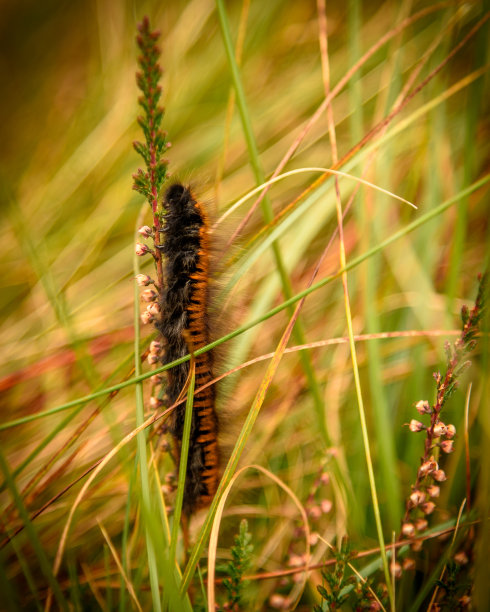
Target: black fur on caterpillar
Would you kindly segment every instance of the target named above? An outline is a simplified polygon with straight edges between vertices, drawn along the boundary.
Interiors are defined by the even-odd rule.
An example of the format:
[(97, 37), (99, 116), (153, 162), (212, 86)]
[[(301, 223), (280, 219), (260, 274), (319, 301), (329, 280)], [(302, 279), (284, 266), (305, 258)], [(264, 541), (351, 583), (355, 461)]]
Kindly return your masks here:
[[(156, 327), (165, 340), (162, 363), (167, 364), (205, 346), (210, 343), (209, 322), (209, 279), (210, 261), (209, 222), (204, 206), (194, 198), (189, 188), (177, 183), (169, 187), (165, 195), (164, 205), (166, 212), (163, 218), (163, 243), (160, 248), (165, 258), (165, 286), (160, 295), (161, 318)], [(194, 395), (193, 411), (183, 505), (184, 513), (188, 515), (210, 503), (217, 489), (219, 479), (218, 424), (215, 408), (216, 394), (214, 384)], [(166, 402), (168, 406), (175, 403), (184, 389), (188, 378), (190, 366), (188, 361), (167, 371)], [(196, 389), (213, 380), (213, 354), (209, 351), (195, 357), (195, 385)], [(176, 442), (176, 455), (180, 456), (185, 414), (185, 402), (176, 408), (169, 424), (169, 429)], [(189, 337), (192, 347), (188, 346)]]

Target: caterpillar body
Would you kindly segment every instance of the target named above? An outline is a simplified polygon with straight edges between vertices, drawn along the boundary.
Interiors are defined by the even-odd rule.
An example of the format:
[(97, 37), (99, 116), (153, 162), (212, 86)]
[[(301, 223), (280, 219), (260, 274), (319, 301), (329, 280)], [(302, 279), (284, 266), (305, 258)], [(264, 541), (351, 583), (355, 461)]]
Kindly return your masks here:
[[(188, 354), (205, 346), (210, 343), (209, 320), (209, 275), (210, 261), (209, 222), (204, 206), (194, 198), (189, 188), (175, 183), (167, 191), (165, 197), (166, 212), (163, 218), (163, 243), (160, 248), (165, 258), (165, 286), (160, 295), (161, 318), (157, 326), (165, 341), (162, 362), (167, 364)], [(184, 496), (184, 512), (189, 515), (196, 510), (209, 504), (216, 492), (219, 478), (219, 463), (217, 437), (218, 423), (215, 408), (216, 393), (213, 385), (194, 395), (192, 420)], [(166, 400), (169, 406), (177, 401), (187, 381), (190, 367), (187, 361), (167, 371)], [(213, 356), (209, 351), (195, 357), (195, 389), (213, 380)], [(176, 451), (179, 457), (184, 424), (185, 402), (176, 408), (171, 418), (169, 429), (176, 442)], [(190, 348), (185, 337), (193, 344)]]

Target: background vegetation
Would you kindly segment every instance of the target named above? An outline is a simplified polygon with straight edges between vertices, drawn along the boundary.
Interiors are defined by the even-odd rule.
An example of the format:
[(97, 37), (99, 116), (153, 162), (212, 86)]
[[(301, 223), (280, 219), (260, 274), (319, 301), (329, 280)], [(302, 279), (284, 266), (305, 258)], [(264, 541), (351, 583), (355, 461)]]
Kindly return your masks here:
[[(370, 580), (385, 608), (426, 609), (434, 596), (443, 604), (488, 606), (489, 409), (487, 336), (482, 336), (456, 392), (445, 404), (440, 419), (456, 428), (453, 453), (433, 452), (446, 477), (431, 513), (418, 511), (416, 532), (425, 543), (398, 548), (396, 564), (379, 549), (400, 539), (401, 523), (424, 450), (425, 432), (413, 433), (406, 425), (414, 419), (430, 424), (414, 407), (421, 400), (436, 401), (434, 372), (447, 370), (444, 341), (457, 339), (462, 303), (473, 306), (480, 274), (488, 265), (488, 9), (483, 3), (369, 2), (329, 3), (323, 16), (322, 2), (170, 2), (47, 2), (1, 3), (2, 131), (2, 323), (1, 527), (0, 585), (6, 609), (198, 609), (213, 592), (206, 560), (228, 569), (229, 585), (215, 584), (218, 604), (229, 609), (312, 609), (314, 605), (379, 605), (361, 580), (351, 593), (349, 561)], [(130, 144), (138, 138), (135, 27), (146, 13), (160, 32), (164, 122), (172, 147), (167, 154), (171, 175), (191, 184), (217, 218), (274, 172), (292, 145), (297, 145), (282, 171), (304, 169), (273, 184), (264, 201), (253, 209), (256, 193), (219, 224), (221, 270), (215, 294), (228, 332), (256, 323), (226, 344), (221, 361), (223, 372), (263, 355), (275, 353), (226, 379), (220, 405), (225, 463), (239, 436), (244, 444), (237, 468), (248, 466), (233, 483), (223, 513), (202, 513), (190, 524), (194, 552), (185, 559), (182, 541), (172, 529), (171, 463), (156, 436), (135, 435), (135, 427), (152, 414), (149, 383), (135, 384), (132, 373), (139, 290), (133, 290), (135, 228), (152, 220), (148, 206), (130, 186), (140, 161)], [(268, 317), (270, 310), (308, 288), (317, 266), (314, 282), (325, 281), (307, 296), (296, 321), (287, 307)], [(316, 169), (335, 167), (414, 203), (418, 209), (351, 178), (339, 178), (337, 198), (335, 178)], [(233, 60), (226, 45), (227, 35), (236, 52), (244, 98), (233, 94)], [(115, 447), (113, 455), (90, 482), (89, 471)], [(153, 332), (142, 327), (141, 353)], [(353, 362), (348, 329), (358, 338)], [(129, 376), (129, 382), (116, 393), (106, 391)], [(340, 202), (345, 215), (339, 241), (338, 216)], [(242, 573), (253, 577), (243, 589), (238, 585)], [(345, 77), (329, 106), (323, 102)], [(309, 350), (281, 353), (306, 343)], [(349, 270), (341, 278), (343, 253)], [(202, 554), (197, 574), (191, 562)], [(190, 598), (181, 594), (191, 583)], [(314, 567), (306, 577), (304, 563)]]

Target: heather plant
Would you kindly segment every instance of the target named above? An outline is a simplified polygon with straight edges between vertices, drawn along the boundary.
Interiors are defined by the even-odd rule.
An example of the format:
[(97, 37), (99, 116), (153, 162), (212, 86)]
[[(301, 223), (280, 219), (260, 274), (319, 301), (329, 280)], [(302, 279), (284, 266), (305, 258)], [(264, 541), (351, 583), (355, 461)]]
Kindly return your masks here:
[(481, 276), (475, 304), (470, 311), (467, 306), (463, 306), (461, 316), (463, 325), (461, 335), (453, 345), (446, 341), (445, 348), (447, 361), (445, 373), (435, 372), (434, 377), (436, 384), (436, 400), (432, 406), (427, 400), (420, 400), (415, 406), (420, 415), (430, 418), (428, 426), (416, 419), (411, 420), (409, 427), (412, 433), (425, 432), (424, 451), (415, 483), (411, 487), (412, 491), (406, 502), (406, 508), (401, 531), (402, 535), (408, 538), (426, 530), (428, 524), (426, 518), (436, 507), (436, 501), (440, 494), (440, 486), (447, 478), (445, 471), (441, 469), (437, 460), (439, 453), (446, 454), (452, 453), (457, 428), (452, 424), (445, 424), (440, 417), (443, 408), (458, 386), (458, 380), (471, 364), (467, 357), (475, 348), (479, 329), (479, 324), (483, 316), (485, 291), (485, 277)]
[(242, 600), (248, 584), (244, 579), (245, 574), (251, 565), (251, 555), (253, 551), (252, 534), (248, 532), (248, 524), (245, 518), (240, 523), (239, 533), (235, 538), (234, 545), (230, 548), (231, 560), (220, 568), (228, 577), (223, 580), (223, 585), (227, 593), (227, 599), (222, 608), (223, 610), (236, 612), (242, 609), (246, 609)]
[[(338, 551), (334, 548), (332, 553), (336, 561), (334, 568), (328, 571), (323, 569), (321, 573), (327, 587), (318, 584), (317, 589), (322, 599), (328, 607), (327, 609), (336, 610), (341, 608), (344, 603), (346, 603), (349, 597), (349, 593), (345, 591), (347, 586), (356, 581), (348, 570), (348, 564), (356, 555), (355, 551), (350, 551), (348, 541), (344, 538)], [(322, 605), (318, 605), (313, 609), (317, 612), (322, 612), (323, 608)]]
[[(161, 83), (162, 72), (159, 61), (161, 51), (157, 44), (160, 33), (150, 29), (149, 20), (146, 16), (138, 27), (137, 43), (141, 54), (137, 59), (141, 70), (137, 75), (137, 84), (141, 92), (138, 102), (144, 114), (138, 117), (138, 123), (145, 137), (145, 143), (137, 141), (133, 143), (134, 149), (145, 161), (146, 170), (140, 169), (133, 176), (134, 181), (133, 189), (145, 197), (151, 208), (153, 216), (153, 227), (143, 226), (139, 229), (139, 234), (144, 238), (153, 238), (154, 248), (150, 249), (144, 244), (136, 243), (136, 253), (141, 256), (151, 252), (155, 260), (157, 279), (156, 288), (160, 290), (163, 285), (162, 258), (159, 250), (161, 227), (162, 188), (166, 179), (168, 162), (163, 156), (170, 146), (161, 127), (165, 109), (158, 104), (162, 94)], [(152, 282), (145, 274), (137, 278), (139, 286), (148, 286)], [(143, 322), (149, 322), (154, 317), (149, 306), (143, 315)], [(156, 294), (149, 291), (142, 297), (147, 301), (155, 302)]]

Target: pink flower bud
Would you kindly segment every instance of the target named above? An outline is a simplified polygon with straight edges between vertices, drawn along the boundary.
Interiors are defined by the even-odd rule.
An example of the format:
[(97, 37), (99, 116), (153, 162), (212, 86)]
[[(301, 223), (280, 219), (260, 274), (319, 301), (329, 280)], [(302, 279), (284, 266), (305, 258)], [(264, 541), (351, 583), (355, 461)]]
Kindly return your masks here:
[(415, 533), (415, 528), (413, 524), (411, 523), (404, 523), (402, 526), (402, 534), (406, 537), (412, 537)]
[(441, 482), (445, 481), (447, 477), (444, 471), (445, 470), (439, 469), (438, 470), (434, 470), (431, 474), (431, 475), (436, 481)]
[(141, 294), (141, 298), (146, 302), (150, 302), (155, 300), (158, 294), (153, 290), (151, 289), (145, 289)]
[(325, 514), (331, 511), (333, 503), (329, 500), (322, 500), (320, 504), (321, 511)]
[(440, 446), (443, 451), (444, 452), (448, 454), (453, 452), (454, 448), (453, 447), (453, 440), (443, 440), (445, 441), (441, 442)]
[(439, 497), (440, 493), (440, 487), (436, 485), (429, 485), (427, 488), (427, 493), (428, 493), (430, 497), (436, 498)]
[(430, 460), (426, 461), (421, 465), (419, 469), (418, 474), (420, 477), (423, 477), (430, 473), (436, 469), (438, 469), (438, 465), (436, 461), (431, 456)]
[(150, 344), (149, 348), (150, 352), (150, 353), (157, 354), (161, 351), (162, 347), (162, 343), (156, 340), (153, 340)]
[(149, 248), (145, 245), (141, 243), (136, 243), (135, 248), (136, 255), (141, 256), (142, 256), (149, 252)]
[(420, 414), (430, 414), (431, 412), (431, 408), (429, 402), (426, 400), (420, 400), (415, 406), (417, 410)]
[(412, 419), (410, 422), (409, 427), (410, 431), (415, 432), (419, 432), (426, 429), (425, 425), (419, 421)]
[(438, 463), (437, 462), (434, 457), (435, 456), (431, 456), (429, 462), (430, 460), (432, 470), (436, 470), (439, 469)]
[(418, 518), (415, 522), (415, 527), (417, 531), (422, 531), (426, 530), (428, 526), (428, 522), (426, 519), (422, 518)]
[(315, 520), (319, 519), (322, 513), (321, 507), (316, 505), (311, 507), (308, 511), (308, 515), (311, 519)]
[(414, 508), (415, 507), (419, 505), (419, 504), (424, 502), (426, 497), (425, 493), (419, 490), (415, 490), (410, 496), (410, 500)]
[(169, 473), (165, 475), (165, 483), (171, 486), (174, 486), (175, 484), (176, 479), (176, 475), (173, 473)]
[(412, 551), (416, 552), (420, 552), (422, 550), (423, 544), (423, 540), (419, 539), (420, 540), (415, 540), (415, 541), (411, 543), (410, 547)]
[(445, 435), (447, 429), (445, 424), (441, 421), (440, 421), (434, 425), (433, 432), (436, 437), (440, 437), (444, 435)]
[(436, 506), (434, 503), (429, 501), (425, 503), (420, 506), (424, 514), (428, 515), (432, 513)]
[(402, 575), (402, 568), (400, 564), (401, 563), (396, 562), (393, 564), (391, 564), (391, 566), (393, 574), (397, 579), (401, 577)]
[(141, 286), (147, 286), (152, 283), (153, 283), (153, 281), (150, 276), (143, 274), (137, 274), (135, 278), (138, 285)]
[(269, 598), (269, 605), (272, 609), (281, 610), (288, 610), (292, 603), (290, 598), (282, 595), (278, 593), (273, 593)]
[(416, 565), (415, 560), (407, 557), (403, 561), (403, 570), (406, 571), (411, 571), (415, 569)]
[(140, 317), (142, 324), (144, 324), (144, 325), (149, 323), (152, 322), (153, 318), (153, 316), (147, 311), (143, 312)]
[(146, 226), (143, 226), (138, 229), (138, 233), (142, 236), (146, 238), (153, 236), (153, 231), (149, 226), (145, 225)]
[(148, 311), (151, 315), (156, 316), (160, 313), (160, 308), (158, 304), (154, 302), (153, 301), (147, 308), (147, 313)]
[(152, 396), (149, 401), (150, 407), (153, 409), (157, 409), (161, 404), (161, 400), (153, 396)]
[(454, 437), (456, 433), (456, 429), (454, 425), (452, 424), (448, 424), (446, 430), (446, 437), (450, 439), (454, 438)]
[(467, 555), (464, 551), (460, 551), (454, 555), (454, 561), (459, 565), (464, 565), (468, 564), (469, 560)]
[(302, 567), (305, 563), (305, 557), (302, 555), (292, 554), (289, 556), (288, 565), (290, 567)]

